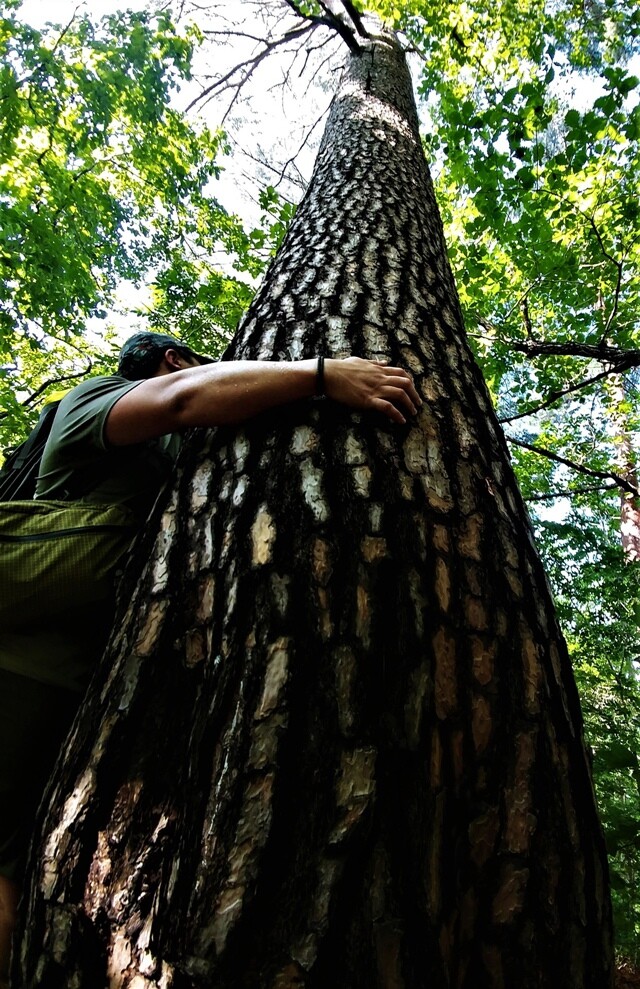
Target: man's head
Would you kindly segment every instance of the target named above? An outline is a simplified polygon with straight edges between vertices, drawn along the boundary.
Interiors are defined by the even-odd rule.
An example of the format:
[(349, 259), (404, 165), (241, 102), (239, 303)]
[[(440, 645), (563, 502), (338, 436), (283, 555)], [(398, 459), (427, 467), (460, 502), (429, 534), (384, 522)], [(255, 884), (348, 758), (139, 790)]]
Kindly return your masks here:
[[(128, 338), (121, 349), (118, 368), (118, 373), (129, 380), (139, 380), (154, 377), (162, 368), (168, 351), (174, 352), (189, 365), (213, 363), (211, 358), (197, 354), (178, 340), (166, 334), (150, 332), (139, 332)], [(169, 364), (167, 370), (173, 370)]]

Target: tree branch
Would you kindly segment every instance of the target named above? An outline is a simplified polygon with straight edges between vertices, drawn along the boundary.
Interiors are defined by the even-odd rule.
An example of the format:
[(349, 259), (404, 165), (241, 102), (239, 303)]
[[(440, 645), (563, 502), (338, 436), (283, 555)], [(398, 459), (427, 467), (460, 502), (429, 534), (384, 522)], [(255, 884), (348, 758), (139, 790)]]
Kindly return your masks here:
[[(313, 25), (307, 24), (287, 32), (286, 34), (274, 40), (268, 41), (261, 40), (264, 45), (263, 49), (255, 55), (235, 65), (226, 73), (205, 89), (187, 105), (184, 112), (188, 112), (196, 106), (207, 102), (218, 92), (235, 85), (237, 90), (232, 105), (241, 89), (249, 80), (262, 61), (275, 50), (293, 39), (301, 37), (313, 30)], [(247, 68), (238, 83), (234, 84), (229, 81), (238, 73)]]
[(342, 4), (351, 20), (356, 28), (357, 32), (364, 38), (369, 38), (370, 36), (366, 29), (365, 29), (361, 14), (355, 7), (352, 0), (341, 0)]
[(319, 0), (320, 5), (325, 12), (325, 16), (321, 16), (303, 13), (298, 6), (295, 0), (285, 0), (288, 6), (298, 15), (314, 25), (318, 25), (330, 27), (338, 33), (349, 48), (353, 54), (359, 54), (362, 50), (354, 32), (329, 6), (324, 0)]
[(530, 416), (538, 412), (552, 407), (556, 402), (570, 394), (580, 390), (616, 372), (616, 368), (609, 368), (591, 377), (585, 379), (564, 389), (551, 393), (547, 399), (528, 409), (515, 415), (499, 419), (501, 424), (513, 422), (522, 418)]
[(627, 479), (615, 473), (596, 470), (562, 457), (545, 448), (530, 444), (505, 434), (507, 441), (536, 454), (568, 467), (579, 473), (604, 480), (613, 480), (616, 486), (632, 494), (636, 497), (640, 497), (640, 489), (629, 483)]
[(603, 255), (607, 260), (615, 266), (617, 273), (614, 300), (611, 311), (607, 319), (602, 338), (602, 344), (605, 344), (610, 328), (617, 314), (622, 281), (622, 275), (623, 267), (622, 262), (613, 257), (606, 249), (599, 230), (592, 216), (588, 216), (589, 222), (594, 232)]
[[(509, 347), (530, 357), (545, 356), (565, 356), (582, 357), (611, 365), (616, 372), (621, 372), (640, 365), (640, 350), (631, 349), (626, 350), (602, 344), (592, 345), (576, 342), (566, 342), (560, 343), (530, 340), (524, 342), (510, 340), (506, 342)], [(484, 322), (478, 321), (485, 329), (489, 328)]]
[(525, 501), (530, 502), (552, 501), (564, 497), (571, 497), (577, 494), (586, 494), (619, 489), (618, 485), (615, 483), (611, 484), (596, 485), (556, 491), (543, 494), (526, 496)]

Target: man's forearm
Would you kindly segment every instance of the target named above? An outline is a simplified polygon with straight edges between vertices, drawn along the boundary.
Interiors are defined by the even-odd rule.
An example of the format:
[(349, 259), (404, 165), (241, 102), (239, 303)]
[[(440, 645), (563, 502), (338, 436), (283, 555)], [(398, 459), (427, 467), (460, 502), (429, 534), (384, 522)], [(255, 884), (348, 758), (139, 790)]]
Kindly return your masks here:
[[(314, 358), (295, 362), (250, 361), (227, 362), (183, 369), (146, 380), (119, 400), (108, 415), (105, 434), (108, 442), (114, 445), (128, 445), (194, 426), (212, 426), (243, 422), (271, 408), (315, 395), (319, 362)], [(421, 402), (410, 377), (404, 370), (376, 362), (353, 357), (345, 359), (327, 359), (324, 364), (324, 391), (329, 398), (355, 409), (377, 411), (398, 423), (405, 423), (407, 415), (415, 413)]]

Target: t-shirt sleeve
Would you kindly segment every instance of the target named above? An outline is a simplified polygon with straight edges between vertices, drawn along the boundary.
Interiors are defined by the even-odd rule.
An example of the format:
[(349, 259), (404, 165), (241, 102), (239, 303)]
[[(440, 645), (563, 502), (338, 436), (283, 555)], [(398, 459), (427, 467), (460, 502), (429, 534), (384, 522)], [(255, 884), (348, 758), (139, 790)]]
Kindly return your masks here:
[(78, 452), (88, 449), (103, 451), (109, 449), (104, 433), (107, 418), (111, 410), (119, 399), (142, 383), (141, 381), (128, 381), (120, 377), (111, 376), (92, 379), (76, 387), (63, 401), (56, 417), (58, 427), (55, 439), (58, 447), (69, 452), (72, 448)]

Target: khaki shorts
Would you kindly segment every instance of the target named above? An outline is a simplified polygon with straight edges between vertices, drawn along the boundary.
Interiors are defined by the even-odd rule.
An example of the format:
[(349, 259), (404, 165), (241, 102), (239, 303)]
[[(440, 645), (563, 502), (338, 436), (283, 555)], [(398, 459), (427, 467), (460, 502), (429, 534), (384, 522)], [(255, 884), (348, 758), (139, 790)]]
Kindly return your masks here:
[(57, 686), (53, 686), (0, 669), (0, 875), (21, 883), (34, 825), (36, 813), (59, 752), (83, 695)]

